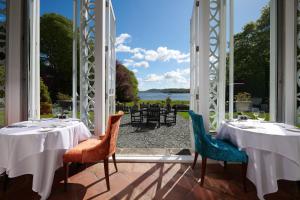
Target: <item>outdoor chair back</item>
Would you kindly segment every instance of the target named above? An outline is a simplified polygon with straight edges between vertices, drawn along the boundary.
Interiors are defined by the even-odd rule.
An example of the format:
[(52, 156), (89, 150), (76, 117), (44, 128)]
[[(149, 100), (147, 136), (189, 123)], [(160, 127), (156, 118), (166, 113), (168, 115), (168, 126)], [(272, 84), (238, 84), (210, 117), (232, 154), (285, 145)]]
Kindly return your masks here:
[(143, 121), (143, 116), (140, 111), (138, 107), (138, 105), (133, 105), (131, 108), (130, 114), (131, 116), (131, 123), (132, 125), (136, 123), (137, 123), (141, 124)]
[(160, 107), (156, 107), (158, 106), (154, 107), (151, 107), (147, 109), (147, 123), (152, 122), (157, 122), (159, 127), (160, 127)]

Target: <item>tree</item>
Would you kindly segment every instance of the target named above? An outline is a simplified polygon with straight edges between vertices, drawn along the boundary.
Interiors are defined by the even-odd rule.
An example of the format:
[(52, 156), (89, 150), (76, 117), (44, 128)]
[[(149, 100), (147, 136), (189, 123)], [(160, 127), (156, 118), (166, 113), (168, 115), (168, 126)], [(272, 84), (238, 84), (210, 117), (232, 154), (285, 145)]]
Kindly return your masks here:
[(40, 41), (41, 45), (41, 75), (45, 83), (49, 88), (52, 100), (56, 100), (56, 96), (58, 92), (66, 94), (71, 95), (72, 91), (72, 42), (73, 38), (72, 25), (72, 21), (63, 16), (56, 14), (53, 13), (49, 14), (44, 14), (41, 18), (41, 23), (40, 27), (41, 37)]
[(116, 64), (116, 100), (120, 102), (130, 102), (136, 100), (137, 100), (138, 88), (138, 82), (136, 78), (134, 73), (128, 69), (121, 63), (117, 61)]
[(40, 94), (41, 110), (41, 114), (48, 114), (52, 112), (52, 103), (48, 89), (48, 88), (44, 83), (42, 79), (40, 81)]
[(251, 22), (245, 25), (242, 31), (234, 36), (235, 42), (234, 51), (234, 55), (235, 76), (234, 78), (236, 83), (244, 83), (243, 85), (235, 87), (235, 93), (242, 92), (246, 92), (250, 93), (254, 97), (259, 97), (264, 99), (268, 98), (269, 94), (269, 81), (270, 59), (270, 11), (269, 6), (265, 6), (262, 10), (260, 18), (255, 22)]

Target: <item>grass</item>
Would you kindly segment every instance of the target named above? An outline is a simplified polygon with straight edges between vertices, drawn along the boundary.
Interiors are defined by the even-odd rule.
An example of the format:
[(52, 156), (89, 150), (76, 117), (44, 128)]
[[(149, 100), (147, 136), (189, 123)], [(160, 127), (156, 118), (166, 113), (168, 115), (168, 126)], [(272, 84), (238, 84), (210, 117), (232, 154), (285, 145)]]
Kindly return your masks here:
[(184, 119), (188, 120), (189, 119), (189, 115), (188, 112), (178, 112), (177, 114), (183, 118)]
[[(138, 104), (144, 103), (145, 104), (149, 103), (150, 104), (160, 104), (165, 105), (166, 103), (166, 101), (164, 100), (140, 100), (139, 99)], [(179, 100), (172, 100), (171, 102), (171, 106), (178, 104), (180, 104), (189, 105), (189, 101)], [(134, 104), (134, 102), (126, 102), (128, 103), (124, 103), (128, 106), (133, 106)]]

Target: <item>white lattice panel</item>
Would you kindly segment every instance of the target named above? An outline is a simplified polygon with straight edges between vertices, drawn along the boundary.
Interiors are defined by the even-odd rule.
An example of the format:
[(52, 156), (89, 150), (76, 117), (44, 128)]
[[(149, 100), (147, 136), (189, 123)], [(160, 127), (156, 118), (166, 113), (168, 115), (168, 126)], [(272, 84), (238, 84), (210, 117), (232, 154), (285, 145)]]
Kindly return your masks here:
[(80, 102), (81, 106), (81, 119), (92, 131), (94, 128), (94, 115), (93, 115), (95, 103), (95, 64), (94, 60), (95, 50), (94, 48), (95, 44), (95, 0), (82, 0), (80, 10), (80, 57), (81, 67), (80, 71), (81, 81), (80, 87), (81, 95), (80, 93), (81, 98)]
[(220, 13), (219, 9), (220, 5), (220, 0), (210, 0), (210, 17), (209, 21), (210, 29), (209, 35), (210, 39), (210, 45), (209, 66), (209, 79), (210, 83), (209, 94), (209, 111), (210, 129), (212, 130), (216, 128), (217, 127), (218, 119), (217, 112), (218, 114), (218, 70), (219, 72), (218, 67), (220, 59), (219, 60), (220, 43), (219, 39), (220, 29)]

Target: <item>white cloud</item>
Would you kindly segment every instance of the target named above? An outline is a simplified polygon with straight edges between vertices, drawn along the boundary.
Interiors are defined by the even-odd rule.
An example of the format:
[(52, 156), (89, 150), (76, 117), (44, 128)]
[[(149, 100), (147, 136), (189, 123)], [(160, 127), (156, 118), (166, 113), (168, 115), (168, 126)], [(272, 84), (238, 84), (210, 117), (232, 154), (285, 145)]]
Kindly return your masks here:
[(133, 65), (134, 61), (135, 60), (128, 59), (124, 59), (124, 64), (123, 62), (124, 66), (128, 67)]
[(145, 53), (145, 60), (150, 61), (156, 61), (157, 60), (159, 55), (158, 54), (156, 51), (152, 50), (147, 50)]
[(132, 57), (132, 59), (137, 59), (141, 60), (145, 58), (145, 56), (139, 52), (137, 53), (135, 53)]
[(137, 62), (131, 59), (124, 59), (124, 65), (127, 67), (142, 67), (147, 68), (149, 67), (149, 63), (146, 61)]
[(131, 48), (130, 47), (123, 44), (121, 44), (116, 47), (116, 52), (120, 52), (127, 53), (125, 52), (130, 53), (131, 53)]
[(172, 49), (168, 49), (167, 47), (163, 47), (161, 46), (159, 47), (155, 50), (148, 49), (148, 50), (141, 48), (132, 48), (126, 44), (131, 37), (132, 36), (127, 33), (121, 33), (116, 39), (116, 52), (121, 53), (128, 53), (133, 54), (131, 58), (134, 59), (139, 60), (143, 60), (151, 62), (159, 61), (163, 62), (167, 62), (171, 60), (175, 60), (178, 63), (189, 63), (190, 61), (190, 54), (188, 53), (182, 53), (181, 51)]
[(178, 69), (167, 72), (161, 75), (155, 74), (149, 74), (143, 81), (147, 82), (151, 82), (164, 81), (176, 83), (187, 84), (189, 83), (190, 71), (190, 69), (188, 68), (184, 69)]
[(142, 62), (137, 62), (133, 63), (133, 65), (131, 66), (136, 67), (141, 67), (148, 68), (149, 67), (149, 63), (146, 61), (140, 61)]
[(115, 45), (117, 46), (125, 43), (127, 40), (131, 38), (131, 37), (132, 36), (127, 33), (123, 33), (121, 34), (116, 38), (116, 42)]
[(134, 70), (130, 70), (133, 71), (135, 74), (138, 73), (138, 70), (136, 69), (132, 69)]
[(164, 76), (162, 76), (155, 74), (150, 74), (144, 79), (143, 80), (143, 81), (148, 82), (155, 82), (160, 81), (164, 79)]

